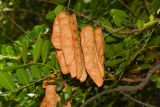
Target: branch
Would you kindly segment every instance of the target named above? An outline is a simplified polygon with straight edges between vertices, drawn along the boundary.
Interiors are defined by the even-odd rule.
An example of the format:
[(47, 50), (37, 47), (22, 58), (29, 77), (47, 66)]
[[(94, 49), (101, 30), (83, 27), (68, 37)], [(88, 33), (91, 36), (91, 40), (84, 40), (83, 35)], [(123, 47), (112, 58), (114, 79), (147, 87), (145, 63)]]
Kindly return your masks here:
[(137, 17), (134, 11), (131, 10), (130, 7), (125, 4), (122, 0), (118, 0), (119, 4), (120, 3), (127, 9), (135, 16)]
[(92, 101), (98, 98), (99, 97), (104, 95), (108, 93), (117, 92), (125, 92), (137, 90), (142, 90), (148, 83), (150, 79), (150, 78), (155, 71), (160, 68), (160, 64), (158, 64), (160, 63), (156, 64), (149, 69), (151, 70), (149, 70), (147, 75), (142, 81), (142, 82), (137, 85), (133, 86), (119, 86), (115, 88), (109, 89), (107, 89), (96, 95), (90, 98), (83, 103), (80, 107), (85, 107), (86, 105), (87, 104)]
[(0, 95), (5, 95), (11, 93), (16, 92), (23, 89), (28, 87), (32, 85), (42, 81), (48, 78), (54, 76), (52, 75), (57, 75), (58, 73), (59, 72), (54, 72), (56, 73), (53, 73), (38, 80), (27, 85), (23, 86), (19, 88), (14, 89), (16, 90), (9, 91), (2, 93), (0, 93)]
[[(132, 29), (127, 29), (122, 31), (121, 29), (117, 28), (115, 29), (107, 25), (103, 24), (102, 24), (99, 22), (93, 19), (92, 19), (85, 15), (79, 12), (78, 12), (75, 10), (71, 8), (64, 6), (65, 8), (71, 11), (84, 18), (90, 21), (91, 21), (96, 24), (102, 27), (108, 29), (106, 30), (110, 31), (110, 33), (122, 34), (126, 35), (131, 34), (137, 34), (143, 32), (143, 31), (152, 27), (160, 21), (160, 19), (154, 20), (152, 24), (149, 25), (142, 28), (137, 29), (137, 28), (130, 30)], [(57, 5), (59, 5), (51, 1), (47, 0), (42, 0), (40, 1), (45, 2)]]
[(149, 107), (156, 107), (152, 105), (150, 105), (148, 104), (140, 101), (132, 97), (130, 97), (132, 96), (128, 94), (122, 91), (123, 92), (119, 92), (121, 93), (125, 96), (131, 100), (133, 100), (133, 101), (138, 103), (144, 106)]

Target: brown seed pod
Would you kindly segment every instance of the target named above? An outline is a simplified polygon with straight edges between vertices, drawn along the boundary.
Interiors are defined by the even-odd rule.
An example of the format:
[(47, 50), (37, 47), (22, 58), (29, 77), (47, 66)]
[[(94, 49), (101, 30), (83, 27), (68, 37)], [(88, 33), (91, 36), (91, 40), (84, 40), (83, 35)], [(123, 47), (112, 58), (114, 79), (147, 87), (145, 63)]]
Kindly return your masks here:
[(45, 107), (56, 107), (56, 106), (58, 102), (59, 100), (60, 102), (60, 98), (56, 92), (55, 88), (56, 90), (56, 85), (47, 85), (46, 88), (45, 99), (46, 97), (46, 104), (47, 106)]
[(99, 69), (97, 61), (98, 61), (98, 53), (95, 51), (97, 51), (96, 48), (93, 29), (91, 26), (88, 26), (84, 27), (81, 31), (81, 35), (80, 33), (81, 39), (81, 44), (84, 56), (85, 67), (86, 67), (87, 72), (98, 87), (102, 86), (103, 84), (103, 79), (100, 69)]
[[(67, 67), (66, 62), (64, 58), (64, 56), (62, 52), (61, 40), (60, 31), (61, 33), (60, 28), (58, 16), (55, 18), (55, 20), (53, 25), (53, 29), (51, 39), (52, 43), (56, 50), (57, 58), (60, 65), (61, 70), (63, 74), (68, 74), (69, 72), (68, 68)], [(64, 14), (63, 12), (58, 15)]]
[(76, 65), (76, 76), (78, 80), (79, 78), (81, 82), (85, 81), (87, 77), (87, 76), (84, 65), (84, 60), (82, 51), (80, 41), (80, 37), (78, 35), (78, 30), (76, 16), (77, 15), (73, 14), (71, 16), (71, 23), (72, 37), (74, 50)]
[(94, 36), (95, 40), (96, 48), (98, 55), (98, 65), (100, 69), (102, 76), (103, 78), (104, 76), (104, 38), (101, 28), (97, 28), (95, 29), (94, 30)]
[(66, 64), (68, 68), (72, 78), (76, 77), (76, 65), (74, 53), (73, 43), (72, 36), (72, 31), (70, 25), (70, 17), (67, 13), (63, 12), (62, 14), (58, 15), (59, 22), (60, 26), (61, 34), (60, 32), (61, 40), (62, 50), (66, 63)]

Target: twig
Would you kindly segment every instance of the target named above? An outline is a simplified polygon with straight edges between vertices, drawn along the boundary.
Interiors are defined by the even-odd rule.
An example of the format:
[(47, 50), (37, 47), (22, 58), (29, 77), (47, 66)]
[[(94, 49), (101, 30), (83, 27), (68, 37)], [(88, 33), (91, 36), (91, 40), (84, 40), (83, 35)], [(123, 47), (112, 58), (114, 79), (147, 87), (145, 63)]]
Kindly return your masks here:
[(130, 7), (125, 4), (122, 0), (118, 0), (119, 4), (120, 3), (127, 9), (135, 16), (137, 17), (134, 11), (131, 10)]
[(150, 16), (151, 13), (147, 5), (147, 1), (145, 0), (144, 1), (144, 3), (147, 11)]
[(133, 101), (138, 103), (144, 106), (149, 107), (155, 107), (155, 106), (145, 103), (136, 99), (132, 97), (130, 97), (132, 96), (122, 91), (119, 93), (121, 93), (125, 96), (131, 100), (133, 100)]
[(123, 81), (131, 83), (135, 83), (143, 81), (142, 80), (142, 78), (138, 78), (134, 79), (124, 77), (120, 80)]
[(12, 91), (8, 91), (1, 94), (0, 95), (3, 95), (11, 93), (16, 92), (23, 89), (28, 87), (34, 84), (46, 79), (52, 76), (52, 75), (56, 75), (58, 72), (53, 73), (55, 74), (51, 74), (40, 79), (27, 85), (23, 86)]
[[(107, 25), (103, 24), (102, 24), (99, 22), (93, 19), (92, 19), (85, 15), (79, 12), (78, 12), (75, 10), (71, 8), (69, 8), (65, 6), (64, 5), (65, 8), (71, 11), (84, 18), (90, 21), (91, 21), (96, 24), (104, 28), (109, 29), (107, 30), (111, 32), (109, 33), (125, 34), (123, 35), (133, 34), (137, 34), (142, 32), (147, 29), (148, 29), (156, 24), (160, 21), (160, 19), (154, 20), (154, 22), (150, 25), (146, 26), (142, 28), (136, 29), (131, 29), (133, 30), (128, 29), (123, 31), (118, 29), (115, 29)], [(45, 0), (40, 0), (43, 2), (51, 3), (57, 5), (59, 5), (51, 1)]]
[(147, 74), (147, 75), (142, 81), (142, 82), (137, 85), (133, 86), (119, 86), (115, 88), (109, 89), (107, 89), (96, 95), (90, 98), (83, 103), (80, 107), (84, 107), (90, 102), (98, 98), (99, 97), (104, 95), (108, 93), (115, 92), (120, 92), (125, 91), (123, 92), (129, 91), (140, 90), (144, 88), (147, 84), (148, 83), (150, 78), (155, 71), (160, 68), (160, 64), (156, 64), (152, 67), (151, 67)]
[[(24, 34), (27, 34), (23, 27), (22, 27), (15, 21), (10, 17), (2, 10), (4, 9), (0, 7), (0, 9), (3, 15), (8, 19), (21, 30)], [(25, 35), (25, 36), (26, 36), (27, 35)]]

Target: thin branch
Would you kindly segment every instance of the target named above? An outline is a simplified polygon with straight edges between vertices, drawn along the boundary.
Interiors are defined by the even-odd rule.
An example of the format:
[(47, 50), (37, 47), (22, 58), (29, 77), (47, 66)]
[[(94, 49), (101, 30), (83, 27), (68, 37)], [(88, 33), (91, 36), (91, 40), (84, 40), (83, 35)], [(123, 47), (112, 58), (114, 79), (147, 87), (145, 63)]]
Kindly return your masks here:
[[(156, 24), (160, 21), (160, 19), (154, 20), (154, 22), (150, 25), (146, 26), (142, 28), (136, 29), (138, 28), (134, 29), (131, 30), (129, 29), (123, 31), (117, 28), (115, 29), (107, 25), (101, 23), (93, 19), (92, 19), (85, 15), (79, 12), (78, 12), (75, 10), (71, 8), (64, 6), (65, 8), (71, 11), (84, 18), (90, 21), (91, 21), (96, 24), (104, 28), (109, 29), (107, 30), (111, 32), (109, 33), (125, 34), (123, 35), (133, 34), (137, 34), (142, 32), (147, 29), (148, 29)], [(57, 5), (59, 5), (51, 1), (45, 0), (40, 0), (43, 2), (51, 3)]]
[(7, 18), (14, 24), (22, 31), (25, 33), (27, 32), (23, 29), (24, 28), (19, 25), (19, 24), (6, 14), (2, 8), (0, 8), (3, 15)]
[(121, 93), (125, 96), (131, 100), (133, 100), (135, 102), (147, 107), (155, 107), (155, 106), (145, 103), (136, 99), (132, 97), (130, 97), (132, 96), (122, 91), (119, 93)]
[(142, 78), (137, 78), (133, 79), (124, 77), (120, 80), (123, 81), (131, 83), (135, 83), (143, 81), (142, 80)]
[(44, 80), (50, 77), (52, 77), (52, 76), (57, 74), (59, 72), (54, 72), (56, 73), (51, 74), (40, 79), (27, 85), (23, 86), (12, 91), (8, 91), (1, 94), (0, 95), (3, 95), (11, 93), (16, 92), (23, 89), (28, 87), (39, 82)]
[(150, 16), (151, 13), (147, 5), (147, 1), (145, 0), (144, 1), (144, 3), (147, 11)]
[(137, 17), (135, 12), (131, 10), (129, 6), (125, 4), (122, 0), (118, 0), (119, 4), (120, 3), (133, 14), (133, 15)]
[(146, 77), (142, 80), (142, 82), (137, 85), (133, 86), (119, 86), (115, 88), (109, 89), (107, 89), (96, 95), (90, 98), (83, 103), (80, 107), (84, 107), (90, 102), (98, 98), (99, 97), (104, 95), (108, 93), (116, 92), (120, 92), (124, 91), (125, 92), (137, 90), (142, 90), (148, 83), (150, 79), (150, 78), (155, 71), (160, 68), (160, 64), (156, 64), (152, 66), (148, 72)]

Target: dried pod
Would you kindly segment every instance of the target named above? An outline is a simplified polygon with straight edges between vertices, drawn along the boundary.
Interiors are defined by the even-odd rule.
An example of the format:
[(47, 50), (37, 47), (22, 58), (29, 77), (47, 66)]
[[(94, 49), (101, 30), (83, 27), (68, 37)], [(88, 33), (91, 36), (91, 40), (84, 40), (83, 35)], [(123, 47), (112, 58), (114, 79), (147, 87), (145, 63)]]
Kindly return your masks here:
[(60, 26), (61, 34), (60, 32), (61, 40), (62, 50), (66, 63), (66, 64), (68, 68), (72, 78), (76, 77), (76, 65), (74, 53), (73, 44), (72, 37), (72, 33), (70, 25), (70, 16), (66, 13), (63, 12), (63, 14), (58, 15), (59, 22)]
[(77, 15), (73, 14), (71, 16), (71, 24), (72, 36), (74, 51), (75, 58), (76, 64), (76, 76), (78, 80), (79, 78), (81, 82), (85, 81), (87, 77), (87, 76), (84, 65), (84, 60), (82, 51), (80, 41), (80, 37), (78, 35), (78, 30), (76, 16)]
[(56, 89), (56, 85), (47, 85), (46, 88), (45, 99), (46, 97), (46, 104), (47, 106), (45, 107), (56, 107), (57, 104), (60, 100), (60, 98), (56, 92), (55, 87)]
[[(69, 72), (69, 70), (68, 70), (64, 56), (62, 52), (62, 48), (61, 43), (62, 45), (61, 40), (61, 36), (60, 35), (61, 31), (60, 33), (60, 28), (58, 16), (55, 18), (55, 20), (53, 26), (52, 36), (51, 39), (52, 43), (56, 50), (57, 58), (60, 65), (61, 70), (63, 74), (68, 74)], [(58, 15), (65, 14), (63, 12)]]
[(100, 69), (102, 76), (103, 78), (104, 76), (104, 38), (101, 28), (97, 28), (95, 29), (94, 30), (94, 36), (95, 40), (96, 48), (98, 55), (98, 65)]
[(69, 72), (68, 68), (67, 67), (65, 59), (62, 51), (56, 51), (57, 56), (60, 67), (63, 74), (68, 74)]
[(47, 107), (46, 98), (44, 96), (42, 103), (41, 101), (40, 107)]
[(87, 26), (83, 28), (80, 35), (81, 37), (81, 44), (83, 52), (85, 65), (87, 72), (92, 79), (98, 87), (102, 86), (103, 84), (103, 78), (100, 70), (98, 66), (98, 61), (97, 57), (98, 59), (98, 54), (96, 48), (93, 29), (91, 26)]

